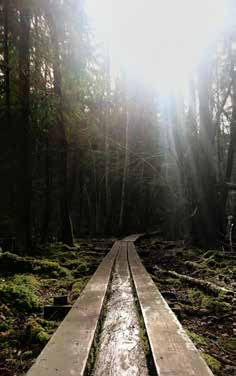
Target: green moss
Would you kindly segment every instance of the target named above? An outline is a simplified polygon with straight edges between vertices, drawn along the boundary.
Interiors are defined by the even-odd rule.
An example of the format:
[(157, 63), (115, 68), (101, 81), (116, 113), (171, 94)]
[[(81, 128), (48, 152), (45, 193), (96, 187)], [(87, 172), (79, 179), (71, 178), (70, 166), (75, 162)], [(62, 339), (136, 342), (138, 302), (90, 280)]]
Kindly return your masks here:
[(34, 267), (33, 272), (39, 274), (47, 275), (57, 277), (69, 276), (69, 271), (65, 268), (61, 266), (60, 265), (59, 263), (47, 260), (36, 260), (38, 261), (34, 261), (33, 265)]
[(0, 332), (4, 332), (9, 330), (9, 324), (6, 320), (4, 321), (0, 321)]
[(59, 263), (63, 263), (71, 259), (76, 259), (78, 256), (78, 248), (76, 247), (70, 247), (61, 243), (54, 243), (52, 244), (48, 244), (45, 246), (40, 247), (42, 248), (37, 249), (41, 255), (42, 256), (46, 258), (51, 260), (55, 260), (56, 259)]
[(17, 275), (13, 279), (1, 282), (0, 285), (0, 298), (1, 302), (5, 304), (22, 313), (26, 312), (27, 313), (36, 312), (40, 310), (41, 306), (41, 301), (37, 296), (35, 292), (36, 287), (38, 282), (33, 276), (24, 276), (24, 277)]
[(77, 280), (76, 281), (72, 286), (72, 289), (70, 295), (70, 300), (73, 302), (78, 298), (88, 279), (89, 278), (81, 278)]
[(236, 351), (236, 338), (232, 337), (221, 337), (223, 338), (219, 338), (218, 341), (219, 345), (225, 350), (229, 352), (235, 353)]
[(196, 306), (197, 304), (199, 307), (206, 308), (211, 311), (215, 313), (220, 314), (231, 313), (232, 311), (232, 304), (227, 301), (225, 301), (227, 296), (225, 298), (225, 293), (220, 293), (218, 297), (215, 297), (205, 294), (201, 291), (197, 289), (188, 289), (188, 296), (189, 300)]
[(48, 341), (58, 325), (58, 323), (54, 321), (50, 321), (39, 318), (35, 316), (31, 317), (26, 321), (25, 330), (22, 336), (22, 342), (29, 345), (34, 344), (40, 344), (45, 345)]
[(26, 351), (22, 353), (22, 359), (25, 360), (31, 359), (33, 356), (33, 351)]
[(201, 291), (197, 289), (189, 288), (187, 291), (188, 298), (191, 302), (192, 303), (197, 304), (197, 303), (201, 305), (201, 302), (204, 295)]
[(50, 337), (50, 336), (46, 331), (35, 318), (31, 318), (27, 321), (26, 326), (24, 338), (24, 342), (28, 344), (46, 344)]
[(142, 320), (139, 320), (139, 324), (141, 324), (139, 330), (139, 335), (140, 341), (146, 357), (148, 357), (150, 354), (150, 348), (149, 343), (147, 338), (147, 334), (146, 330), (144, 326), (144, 323), (140, 322)]
[(185, 330), (185, 331), (190, 338), (191, 338), (195, 345), (200, 346), (207, 346), (207, 343), (203, 337), (199, 335), (194, 332), (189, 330)]
[(220, 250), (209, 250), (203, 255), (203, 259), (201, 265), (204, 266), (213, 267), (217, 267), (218, 265), (222, 268), (224, 266), (228, 266), (226, 265), (230, 262), (225, 260), (225, 253)]
[(200, 353), (202, 357), (206, 362), (209, 367), (211, 368), (212, 372), (216, 375), (220, 375), (220, 371), (221, 365), (219, 361), (217, 360), (212, 356), (203, 352), (200, 352)]
[(99, 339), (98, 335), (96, 336), (95, 336), (91, 350), (90, 349), (89, 357), (88, 361), (86, 365), (86, 370), (85, 374), (88, 375), (92, 374), (92, 370), (94, 369), (96, 362), (97, 356), (99, 349)]
[(62, 251), (65, 252), (77, 251), (80, 247), (77, 243), (76, 245), (72, 247), (68, 245), (64, 244), (60, 244), (59, 246)]
[(211, 311), (218, 314), (222, 314), (231, 313), (232, 311), (232, 305), (229, 303), (224, 301), (222, 298), (218, 297), (217, 298), (209, 296), (204, 296), (202, 300), (202, 305)]
[(10, 280), (15, 284), (20, 285), (24, 285), (28, 287), (34, 291), (38, 291), (39, 287), (40, 289), (40, 284), (38, 280), (34, 275), (28, 274), (27, 275), (23, 274), (17, 274)]
[(47, 256), (47, 259), (53, 260), (57, 260), (60, 264), (60, 265), (73, 272), (74, 277), (79, 277), (85, 274), (91, 274), (94, 270), (104, 255), (101, 253), (91, 252), (88, 250), (82, 253), (79, 249), (79, 246), (73, 247), (69, 247), (64, 245), (60, 243), (57, 243), (50, 246), (49, 245), (45, 248), (43, 253)]
[(173, 278), (165, 278), (163, 282), (168, 285), (175, 286), (180, 286), (182, 283), (183, 282), (179, 279)]
[(64, 264), (67, 268), (71, 270), (76, 271), (76, 274), (83, 274), (88, 272), (89, 270), (88, 264), (87, 260), (79, 258), (78, 258), (74, 260), (69, 260)]
[(0, 271), (3, 273), (25, 273), (42, 274), (46, 276), (52, 276), (56, 277), (67, 276), (70, 272), (65, 268), (61, 267), (59, 263), (48, 260), (42, 259), (44, 260), (35, 259), (27, 257), (22, 257), (18, 255), (9, 252), (5, 252), (0, 255)]

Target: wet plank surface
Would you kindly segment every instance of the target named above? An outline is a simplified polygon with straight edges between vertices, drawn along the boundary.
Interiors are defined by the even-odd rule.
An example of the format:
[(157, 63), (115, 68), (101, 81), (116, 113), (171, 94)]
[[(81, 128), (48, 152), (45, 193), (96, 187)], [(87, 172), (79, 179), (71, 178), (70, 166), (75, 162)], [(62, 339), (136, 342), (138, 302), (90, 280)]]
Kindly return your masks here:
[(189, 338), (185, 333), (180, 323), (163, 298), (146, 270), (142, 264), (139, 258), (132, 242), (128, 243), (128, 256), (131, 272), (143, 317), (156, 369), (159, 376), (214, 376)]
[(99, 347), (99, 353), (96, 362), (94, 376), (148, 376), (145, 354), (140, 341), (139, 324), (135, 306), (133, 291), (127, 257), (127, 249), (128, 243), (124, 241), (120, 241), (119, 253), (116, 260), (113, 276), (110, 288), (110, 295), (105, 310), (105, 317), (102, 328)]
[(117, 241), (104, 259), (78, 299), (64, 320), (58, 328), (29, 371), (26, 376), (75, 376), (83, 375), (85, 370), (90, 351), (105, 298), (112, 270), (119, 247), (119, 243)]
[(136, 234), (130, 235), (126, 237), (123, 239), (121, 240), (123, 241), (130, 242), (134, 242), (145, 234), (141, 233), (140, 234)]

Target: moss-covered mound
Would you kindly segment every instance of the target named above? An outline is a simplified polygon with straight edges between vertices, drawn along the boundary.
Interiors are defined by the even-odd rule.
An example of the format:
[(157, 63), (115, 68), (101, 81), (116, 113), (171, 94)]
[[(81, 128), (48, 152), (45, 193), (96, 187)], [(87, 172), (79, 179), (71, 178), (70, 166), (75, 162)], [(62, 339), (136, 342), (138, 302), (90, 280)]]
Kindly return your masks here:
[(32, 316), (26, 322), (25, 330), (23, 335), (22, 337), (22, 341), (26, 344), (40, 344), (45, 345), (48, 341), (50, 337), (50, 333), (51, 335), (57, 326), (57, 324), (55, 321), (51, 321), (45, 320), (41, 318)]
[(26, 373), (33, 361), (39, 354), (59, 324), (59, 321), (47, 321), (42, 318), (43, 306), (53, 302), (53, 297), (57, 295), (68, 295), (71, 305), (78, 298), (85, 285), (110, 247), (110, 241), (106, 247), (97, 240), (93, 242), (84, 240), (81, 244), (77, 243), (75, 247), (69, 247), (60, 243), (48, 244), (36, 247), (32, 253), (34, 257), (23, 256), (8, 252), (0, 253), (0, 376), (20, 376)]
[(16, 275), (13, 279), (3, 280), (0, 283), (0, 301), (4, 304), (21, 313), (27, 313), (38, 312), (42, 307), (42, 300), (36, 295), (36, 291), (39, 285), (36, 279), (32, 276), (28, 276)]
[(41, 274), (45, 276), (61, 277), (69, 275), (69, 271), (65, 268), (61, 266), (58, 262), (52, 261), (45, 259), (37, 259), (26, 257), (22, 257), (18, 255), (9, 252), (5, 252), (0, 255), (0, 272), (5, 274), (20, 273), (26, 273)]

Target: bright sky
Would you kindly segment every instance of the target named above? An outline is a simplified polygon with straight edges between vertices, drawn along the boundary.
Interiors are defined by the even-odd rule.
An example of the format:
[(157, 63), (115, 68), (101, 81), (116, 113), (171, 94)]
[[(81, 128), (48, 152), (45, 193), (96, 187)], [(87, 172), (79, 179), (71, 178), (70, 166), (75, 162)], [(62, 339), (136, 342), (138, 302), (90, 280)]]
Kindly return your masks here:
[(188, 76), (192, 73), (209, 45), (224, 26), (226, 13), (224, 0), (87, 0), (87, 11), (91, 24), (94, 28), (97, 41), (103, 41), (109, 45), (112, 63), (114, 72), (122, 68), (130, 79), (136, 79), (158, 88), (165, 93), (173, 89), (182, 90), (186, 84)]

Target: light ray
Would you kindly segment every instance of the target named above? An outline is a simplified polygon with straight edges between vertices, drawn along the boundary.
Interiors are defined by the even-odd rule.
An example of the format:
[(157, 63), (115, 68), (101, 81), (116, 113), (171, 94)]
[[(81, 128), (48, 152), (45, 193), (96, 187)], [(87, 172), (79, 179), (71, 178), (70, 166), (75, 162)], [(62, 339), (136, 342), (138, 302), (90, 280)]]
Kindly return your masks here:
[(177, 90), (183, 89), (189, 76), (194, 70), (209, 46), (210, 46), (224, 26), (226, 14), (225, 4), (224, 0), (180, 0), (176, 1), (170, 0), (118, 0), (87, 0), (88, 13), (94, 25), (98, 38), (109, 44), (114, 71), (121, 69), (132, 79), (141, 81), (157, 87), (162, 91)]

